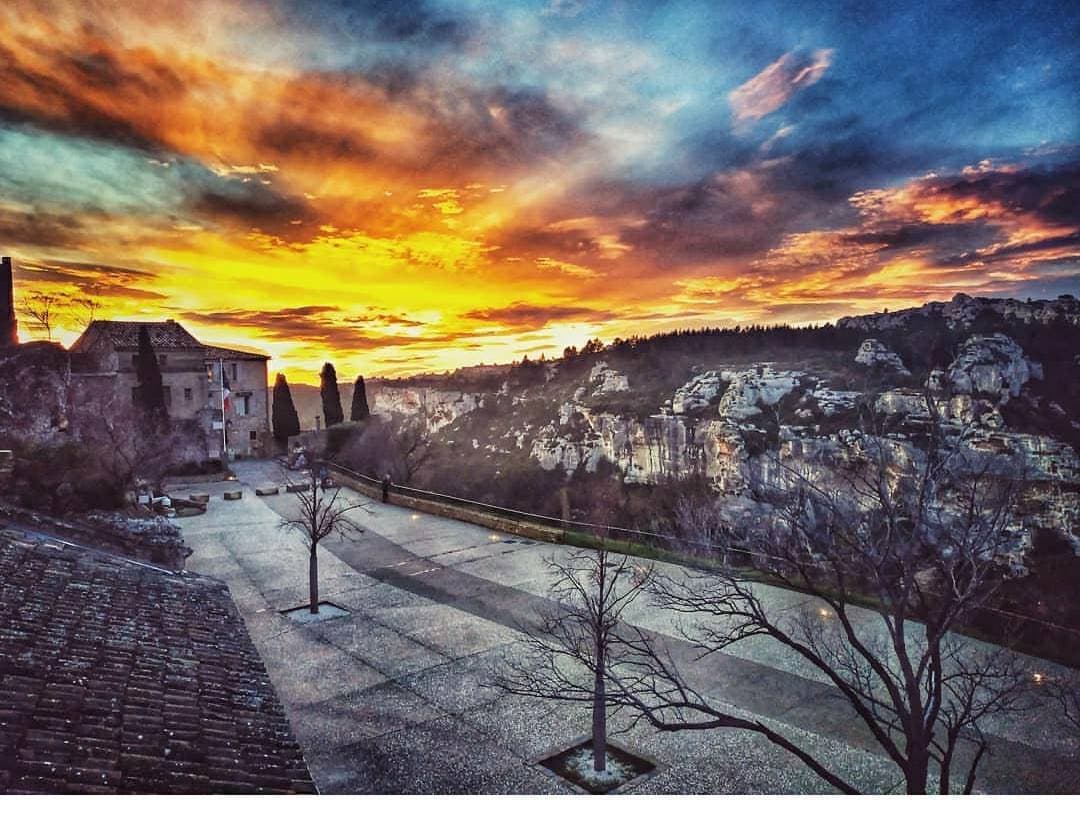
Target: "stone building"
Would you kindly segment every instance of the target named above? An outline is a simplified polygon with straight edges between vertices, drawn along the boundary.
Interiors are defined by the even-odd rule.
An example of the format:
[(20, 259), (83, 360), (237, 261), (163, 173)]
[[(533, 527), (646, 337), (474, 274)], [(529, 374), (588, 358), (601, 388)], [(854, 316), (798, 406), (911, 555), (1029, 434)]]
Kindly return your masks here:
[[(138, 322), (97, 320), (91, 323), (70, 349), (78, 360), (77, 368), (83, 376), (111, 379), (114, 393), (121, 398), (134, 400), (137, 385), (136, 366), (140, 328), (145, 324), (161, 370), (166, 404), (170, 417), (176, 420), (197, 422), (206, 437), (208, 459), (220, 459), (225, 440), (229, 457), (261, 456), (272, 451), (267, 375), (268, 356), (255, 353), (203, 344), (176, 321)], [(223, 372), (231, 395), (223, 415), (222, 404), (222, 376)]]

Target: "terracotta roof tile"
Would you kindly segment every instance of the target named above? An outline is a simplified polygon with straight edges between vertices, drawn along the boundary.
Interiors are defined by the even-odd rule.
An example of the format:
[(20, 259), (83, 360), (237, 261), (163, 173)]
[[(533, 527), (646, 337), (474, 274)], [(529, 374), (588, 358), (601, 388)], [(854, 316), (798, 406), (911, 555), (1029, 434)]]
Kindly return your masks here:
[(167, 350), (186, 349), (198, 349), (204, 346), (181, 325), (175, 321), (147, 322), (104, 320), (94, 320), (72, 348), (76, 350), (102, 339), (110, 343), (118, 350), (137, 350), (140, 328), (145, 324), (149, 333), (151, 344), (155, 349)]
[(230, 360), (243, 360), (260, 361), (269, 359), (269, 356), (253, 352), (224, 347), (205, 345), (206, 352), (205, 355), (208, 360), (215, 360), (219, 359)]
[(312, 792), (314, 787), (269, 678), (224, 584), (189, 573), (176, 574), (89, 549), (64, 545), (18, 531), (0, 530), (0, 792), (152, 792), (156, 793), (259, 792)]

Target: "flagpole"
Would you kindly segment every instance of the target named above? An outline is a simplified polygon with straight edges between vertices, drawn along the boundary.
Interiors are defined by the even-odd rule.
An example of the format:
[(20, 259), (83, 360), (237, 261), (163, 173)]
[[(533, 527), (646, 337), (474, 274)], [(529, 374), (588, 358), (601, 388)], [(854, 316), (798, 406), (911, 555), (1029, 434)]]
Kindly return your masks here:
[(225, 391), (225, 381), (223, 363), (223, 359), (219, 358), (220, 388), (222, 419), (222, 446), (223, 464), (227, 465), (228, 460), (227, 447), (226, 422), (224, 393)]

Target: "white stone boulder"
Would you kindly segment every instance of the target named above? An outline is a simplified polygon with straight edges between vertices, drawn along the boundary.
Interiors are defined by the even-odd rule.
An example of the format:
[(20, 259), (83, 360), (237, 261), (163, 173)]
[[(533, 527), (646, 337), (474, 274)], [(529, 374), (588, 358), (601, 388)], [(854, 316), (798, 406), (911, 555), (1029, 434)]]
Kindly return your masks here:
[(799, 373), (774, 370), (770, 364), (759, 368), (753, 368), (741, 371), (723, 371), (720, 378), (729, 384), (718, 405), (718, 413), (721, 419), (736, 422), (761, 414), (761, 406), (773, 406), (793, 390), (799, 383)]
[(606, 362), (600, 361), (595, 364), (590, 374), (590, 382), (594, 384), (593, 397), (613, 393), (629, 391), (630, 387), (627, 375), (610, 368)]
[(860, 394), (858, 391), (834, 390), (828, 387), (822, 382), (818, 382), (811, 394), (822, 414), (828, 417), (844, 412), (855, 409)]
[(675, 391), (671, 402), (671, 409), (674, 414), (681, 414), (710, 405), (712, 401), (724, 386), (724, 382), (718, 371), (708, 371), (694, 377)]
[(1000, 333), (972, 336), (961, 345), (958, 355), (948, 370), (948, 379), (954, 392), (988, 397), (1002, 404), (1019, 395), (1023, 387), (1030, 379), (1042, 379), (1042, 366), (1028, 359), (1021, 348), (1012, 338)]
[(856, 363), (884, 370), (898, 375), (909, 376), (909, 372), (898, 355), (889, 349), (880, 341), (876, 339), (866, 339), (861, 344), (855, 358)]

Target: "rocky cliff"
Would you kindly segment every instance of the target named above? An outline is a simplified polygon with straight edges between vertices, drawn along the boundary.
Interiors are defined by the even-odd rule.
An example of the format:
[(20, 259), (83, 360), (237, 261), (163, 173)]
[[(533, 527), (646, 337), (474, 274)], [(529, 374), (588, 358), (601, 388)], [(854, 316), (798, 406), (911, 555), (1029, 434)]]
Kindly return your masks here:
[(1032, 522), (1061, 532), (1080, 551), (1080, 463), (1077, 456), (1080, 404), (1069, 378), (1080, 378), (1075, 346), (1067, 336), (1055, 347), (1040, 330), (1066, 334), (1080, 326), (1080, 306), (1071, 298), (1040, 302), (977, 299), (959, 296), (947, 303), (932, 303), (911, 311), (847, 318), (796, 352), (784, 348), (732, 357), (721, 353), (687, 355), (685, 378), (677, 379), (679, 357), (649, 358), (649, 347), (629, 353), (602, 353), (598, 358), (548, 362), (539, 372), (508, 374), (497, 392), (478, 393), (434, 387), (387, 386), (374, 399), (375, 412), (425, 415), (430, 427), (476, 466), (491, 464), (493, 474), (507, 459), (528, 457), (544, 470), (595, 472), (613, 467), (628, 484), (654, 484), (698, 475), (719, 492), (735, 495), (745, 490), (747, 477), (780, 478), (787, 467), (824, 479), (837, 457), (848, 453), (871, 426), (909, 454), (916, 454), (932, 418), (970, 447), (1014, 458), (1029, 468)]
[(480, 394), (440, 389), (429, 386), (409, 387), (383, 386), (374, 392), (370, 406), (372, 413), (389, 417), (396, 416), (410, 418), (419, 416), (424, 419), (430, 431), (437, 432), (478, 407), (483, 401), (484, 396)]

